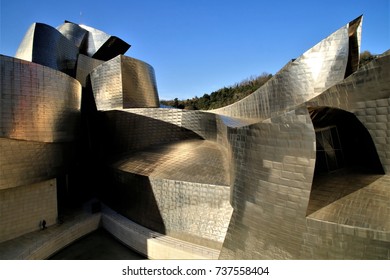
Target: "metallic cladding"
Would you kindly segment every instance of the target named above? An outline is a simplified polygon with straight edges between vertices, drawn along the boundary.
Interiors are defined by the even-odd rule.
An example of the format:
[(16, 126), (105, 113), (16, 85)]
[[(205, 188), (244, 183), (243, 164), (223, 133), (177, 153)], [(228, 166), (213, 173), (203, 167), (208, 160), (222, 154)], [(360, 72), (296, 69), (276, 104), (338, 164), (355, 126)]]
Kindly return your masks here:
[(120, 55), (96, 67), (91, 73), (92, 88), (94, 93), (98, 110), (106, 110), (132, 108), (153, 107), (159, 107), (159, 102), (156, 81), (154, 71), (152, 67), (146, 63), (136, 59)]
[[(158, 95), (154, 69), (144, 62), (122, 55), (130, 45), (95, 28), (66, 22), (56, 30), (41, 24), (34, 24), (28, 31), (18, 51), (18, 56), (66, 72), (74, 66), (74, 59), (78, 59), (76, 76), (80, 83), (65, 74), (34, 63), (1, 56), (1, 86), (0, 191), (39, 182), (66, 174), (71, 146), (62, 144), (74, 140), (82, 86), (87, 94), (93, 92), (98, 111), (88, 117), (92, 145), (105, 179), (101, 198), (116, 211), (139, 224), (172, 237), (220, 250), (220, 259), (389, 259), (390, 253), (390, 173), (390, 76), (390, 51), (358, 70), (362, 17), (358, 17), (335, 32), (296, 59), (291, 61), (262, 87), (246, 98), (229, 106), (208, 112), (158, 108)], [(316, 167), (319, 160), (316, 139), (317, 125), (310, 112), (314, 108), (328, 108), (335, 111), (343, 110), (354, 116), (371, 138), (384, 172), (368, 174), (360, 169), (318, 175)], [(50, 47), (42, 50), (46, 35)], [(53, 47), (60, 42), (67, 42), (59, 48)]]
[(89, 56), (97, 59), (106, 61), (111, 59), (119, 55), (123, 55), (130, 47), (130, 45), (119, 38), (115, 36), (112, 36), (100, 30), (84, 25), (78, 25), (82, 28), (88, 31), (86, 41), (86, 47), (85, 54)]
[(21, 59), (47, 66), (53, 69), (61, 71), (69, 75), (74, 76), (77, 58), (79, 50), (76, 46), (56, 29), (48, 25), (40, 23), (35, 23), (30, 26), (17, 51), (15, 57)]
[(0, 164), (1, 168), (0, 175), (0, 190), (23, 186), (33, 184), (65, 174), (67, 169), (71, 161), (71, 145), (67, 145), (55, 143), (46, 143), (31, 141), (24, 141), (4, 138), (0, 138)]
[(78, 25), (70, 22), (64, 22), (61, 26), (57, 27), (57, 30), (62, 34), (69, 40), (78, 48), (79, 48), (80, 52), (83, 52), (85, 43), (85, 39), (86, 39), (88, 31), (82, 28)]
[(71, 141), (75, 139), (76, 128), (80, 112), (81, 94), (81, 87), (79, 82), (65, 74), (41, 65), (14, 58), (4, 56), (0, 56), (1, 78), (0, 83), (1, 89), (0, 110), (1, 108), (0, 131), (0, 136), (14, 139), (45, 142), (58, 142)]
[(349, 23), (335, 32), (307, 51), (298, 58), (293, 60), (289, 63), (264, 85), (252, 94), (240, 101), (228, 106), (218, 109), (212, 111), (217, 114), (226, 115), (234, 117), (266, 119), (289, 110), (305, 101), (316, 96), (326, 89), (340, 81), (344, 78), (348, 60), (349, 52)]

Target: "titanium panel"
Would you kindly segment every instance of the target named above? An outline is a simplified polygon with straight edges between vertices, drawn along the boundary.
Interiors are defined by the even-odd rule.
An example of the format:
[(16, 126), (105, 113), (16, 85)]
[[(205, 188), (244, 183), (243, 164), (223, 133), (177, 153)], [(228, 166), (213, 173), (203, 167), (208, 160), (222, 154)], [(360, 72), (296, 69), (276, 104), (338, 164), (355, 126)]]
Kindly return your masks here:
[(123, 171), (149, 177), (179, 181), (193, 182), (206, 184), (230, 186), (229, 173), (229, 163), (226, 155), (226, 151), (214, 142), (202, 140), (197, 140), (188, 140), (149, 147), (145, 150), (137, 151), (123, 157), (112, 165), (112, 167)]
[(86, 54), (91, 57), (97, 59), (106, 61), (111, 59), (119, 55), (123, 55), (130, 47), (130, 45), (119, 38), (115, 36), (112, 36), (100, 30), (84, 25), (80, 25), (80, 27), (88, 31), (86, 42)]
[[(234, 210), (221, 253), (220, 258), (241, 259), (388, 259), (390, 250), (389, 205), (388, 175), (379, 174), (372, 176), (363, 173), (349, 175), (348, 171), (336, 177), (329, 176), (329, 182), (317, 177), (313, 184), (316, 155), (314, 130), (306, 107), (325, 106), (340, 108), (354, 112), (370, 132), (385, 170), (388, 174), (387, 146), (389, 95), (388, 58), (384, 55), (354, 73), (358, 62), (356, 58), (360, 43), (360, 17), (326, 39), (296, 60), (291, 62), (267, 83), (252, 95), (237, 103), (212, 112), (219, 114), (244, 118), (252, 125), (245, 125), (245, 121), (235, 123), (234, 119), (221, 116), (217, 122), (220, 135), (226, 135), (232, 154), (232, 170), (231, 203)], [(325, 200), (338, 197), (307, 217), (307, 206), (319, 198)], [(354, 178), (359, 178), (360, 187), (351, 191), (348, 187)], [(342, 190), (344, 184), (349, 191), (347, 197)], [(374, 204), (366, 203), (374, 200)], [(253, 118), (258, 118), (257, 124)]]
[(326, 106), (334, 108), (339, 108), (354, 113), (361, 122), (363, 123), (370, 133), (376, 147), (381, 162), (386, 174), (390, 174), (390, 154), (387, 152), (390, 151), (390, 128), (389, 124), (390, 116), (390, 78), (388, 74), (390, 70), (390, 54), (384, 54), (363, 67), (341, 82), (325, 91), (324, 93), (308, 102), (308, 106)]
[(109, 61), (105, 62), (94, 69), (91, 73), (91, 78), (92, 86), (98, 110), (107, 110), (129, 108), (136, 107), (140, 108), (145, 107), (159, 107), (158, 95), (154, 71), (151, 66), (139, 60), (123, 56), (117, 56)]
[(313, 127), (306, 109), (303, 107), (296, 111), (293, 111), (265, 123), (260, 123), (238, 128), (228, 128), (228, 136), (232, 151), (233, 182), (231, 188), (231, 204), (234, 210), (229, 227), (220, 256), (221, 259), (287, 259), (298, 258), (302, 241), (301, 232), (305, 230), (305, 216), (314, 171), (315, 157), (314, 143), (315, 139)]
[(144, 149), (150, 146), (163, 144), (192, 139), (201, 139), (201, 137), (191, 131), (181, 127), (147, 117), (117, 110), (118, 111), (110, 111), (100, 112), (102, 120), (100, 124), (101, 133), (105, 136), (95, 140), (99, 142), (102, 152), (108, 155), (116, 155), (138, 150)]
[(65, 21), (61, 26), (57, 27), (57, 30), (62, 34), (70, 41), (82, 52), (84, 51), (84, 46), (88, 31), (82, 28), (78, 25), (71, 22)]
[[(18, 55), (65, 72), (73, 71), (78, 49), (86, 55), (78, 55), (77, 75), (87, 95), (91, 89), (87, 81), (89, 72), (97, 109), (88, 111), (88, 130), (92, 130), (88, 150), (94, 159), (89, 160), (91, 174), (100, 173), (104, 186), (102, 197), (112, 208), (143, 226), (183, 240), (221, 250), (220, 259), (390, 259), (389, 191), (390, 177), (390, 87), (390, 51), (358, 70), (362, 16), (343, 27), (288, 64), (263, 86), (246, 98), (232, 105), (208, 112), (157, 108), (159, 104), (154, 69), (142, 61), (120, 55), (130, 46), (118, 38), (93, 28), (67, 22), (58, 28), (61, 32), (42, 24), (32, 24), (19, 48)], [(73, 141), (79, 113), (81, 84), (64, 74), (41, 65), (1, 56), (0, 151), (0, 192), (66, 174), (71, 158), (71, 146), (53, 142)], [(368, 130), (386, 174), (368, 174), (347, 170), (323, 176), (316, 175), (316, 146), (315, 121), (308, 111), (317, 107), (345, 110), (354, 114)], [(86, 108), (94, 108), (93, 101), (85, 99)]]
[(209, 140), (215, 141), (217, 138), (216, 115), (211, 113), (196, 111), (183, 110), (174, 108), (135, 108), (133, 109), (128, 109), (122, 110), (131, 113), (141, 115), (151, 118), (169, 123), (193, 131), (204, 139)]
[(15, 57), (21, 59), (47, 66), (53, 69), (61, 71), (71, 76), (74, 76), (77, 58), (79, 50), (74, 44), (54, 28), (48, 25), (40, 23), (35, 23), (31, 25), (23, 39), (16, 53)]
[(79, 53), (78, 60), (76, 74), (76, 79), (80, 82), (83, 87), (87, 87), (87, 79), (93, 69), (105, 62), (104, 61), (95, 59)]
[[(226, 115), (234, 117), (266, 119), (291, 110), (296, 106), (316, 96), (326, 89), (339, 82), (344, 78), (349, 56), (349, 24), (347, 24), (313, 47), (298, 58), (289, 63), (271, 79), (264, 85), (252, 94), (238, 102), (220, 109), (212, 110), (217, 114)], [(356, 40), (360, 43), (360, 37)]]
[(50, 143), (44, 143), (0, 138), (0, 190), (27, 185), (40, 182), (66, 173), (67, 167), (71, 161), (71, 146), (69, 145)]
[(0, 110), (1, 115), (0, 126), (0, 137), (24, 140), (47, 142), (56, 142), (71, 141), (75, 139), (76, 129), (80, 112), (81, 92), (81, 84), (76, 80), (63, 73), (41, 65), (5, 56), (0, 56), (1, 77), (0, 84), (1, 89)]

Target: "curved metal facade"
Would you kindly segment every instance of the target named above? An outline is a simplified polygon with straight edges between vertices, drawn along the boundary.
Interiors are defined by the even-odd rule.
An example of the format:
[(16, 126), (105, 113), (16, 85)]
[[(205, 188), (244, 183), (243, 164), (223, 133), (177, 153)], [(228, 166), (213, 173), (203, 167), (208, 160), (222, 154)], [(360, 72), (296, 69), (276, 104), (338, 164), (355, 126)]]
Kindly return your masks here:
[(31, 25), (23, 39), (16, 53), (15, 57), (21, 59), (47, 66), (53, 69), (59, 70), (72, 76), (74, 75), (77, 57), (79, 51), (77, 47), (57, 30), (54, 28), (48, 25), (40, 23), (35, 23)]
[(262, 87), (244, 99), (226, 107), (214, 110), (213, 113), (236, 117), (262, 119), (266, 119), (289, 110), (298, 105), (316, 96), (331, 86), (343, 80), (346, 72), (347, 65), (350, 59), (358, 60), (358, 52), (353, 53), (349, 52), (349, 42), (351, 38), (359, 37), (356, 41), (360, 41), (360, 25), (361, 20), (359, 19), (355, 28), (350, 33), (350, 23), (335, 32), (307, 51), (298, 58), (290, 62)]
[(78, 119), (80, 111), (81, 95), (81, 86), (79, 82), (65, 74), (41, 65), (9, 57), (0, 56), (1, 78), (1, 107), (2, 117), (0, 121), (0, 137), (31, 141), (48, 142), (58, 142), (71, 141), (75, 139), (75, 129)]
[[(138, 224), (172, 237), (220, 250), (220, 259), (390, 259), (390, 190), (390, 137), (390, 91), (389, 87), (390, 53), (386, 53), (359, 69), (359, 59), (362, 17), (358, 17), (335, 32), (296, 59), (291, 61), (263, 86), (246, 98), (229, 106), (207, 112), (160, 108), (154, 70), (146, 63), (123, 55), (130, 45), (115, 37), (90, 27), (66, 22), (56, 30), (40, 24), (34, 25), (28, 32), (18, 52), (20, 56), (65, 72), (72, 69), (79, 82), (65, 74), (33, 63), (2, 57), (1, 104), (1, 165), (14, 172), (1, 173), (0, 199), (8, 199), (1, 192), (19, 186), (40, 182), (67, 173), (71, 146), (60, 143), (74, 139), (72, 131), (77, 123), (67, 121), (82, 107), (81, 126), (82, 166), (87, 182), (101, 189), (100, 198), (115, 210)], [(41, 34), (48, 34), (49, 42), (66, 42), (63, 48), (49, 49), (47, 56), (38, 47), (46, 42)], [(69, 52), (73, 55), (67, 67), (62, 67), (67, 60), (63, 52)], [(72, 68), (75, 47), (78, 70)]]
[(80, 25), (80, 27), (88, 31), (86, 41), (86, 45), (85, 54), (96, 59), (103, 60), (110, 60), (118, 55), (123, 54), (130, 48), (130, 45), (119, 38), (115, 36), (112, 36), (100, 30), (84, 25)]
[(61, 25), (56, 29), (62, 34), (69, 40), (78, 48), (82, 51), (85, 49), (85, 43), (88, 33), (89, 32), (78, 25), (67, 21)]
[(92, 89), (94, 93), (98, 110), (106, 110), (132, 108), (153, 107), (159, 107), (159, 102), (157, 88), (154, 70), (149, 64), (136, 59), (124, 56), (118, 56), (95, 68), (91, 73), (91, 77)]

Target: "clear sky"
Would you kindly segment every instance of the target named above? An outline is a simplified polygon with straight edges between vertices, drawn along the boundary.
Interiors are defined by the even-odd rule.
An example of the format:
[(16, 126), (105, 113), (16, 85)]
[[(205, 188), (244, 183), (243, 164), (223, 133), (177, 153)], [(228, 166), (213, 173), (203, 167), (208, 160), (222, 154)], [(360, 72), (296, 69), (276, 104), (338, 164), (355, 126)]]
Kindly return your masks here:
[(13, 56), (29, 26), (34, 22), (40, 22), (56, 27), (66, 20), (89, 25), (121, 38), (132, 45), (126, 55), (142, 60), (152, 65), (155, 69), (160, 99), (186, 99), (212, 92), (224, 86), (229, 86), (253, 75), (259, 75), (265, 72), (274, 74), (291, 59), (299, 56), (318, 42), (363, 13), (362, 51), (368, 50), (375, 54), (382, 53), (390, 48), (390, 26), (389, 22), (390, 12), (389, 0), (328, 0), (324, 1), (306, 0), (285, 1), (235, 0), (115, 0), (108, 1), (69, 0), (1, 0), (1, 21), (0, 54)]

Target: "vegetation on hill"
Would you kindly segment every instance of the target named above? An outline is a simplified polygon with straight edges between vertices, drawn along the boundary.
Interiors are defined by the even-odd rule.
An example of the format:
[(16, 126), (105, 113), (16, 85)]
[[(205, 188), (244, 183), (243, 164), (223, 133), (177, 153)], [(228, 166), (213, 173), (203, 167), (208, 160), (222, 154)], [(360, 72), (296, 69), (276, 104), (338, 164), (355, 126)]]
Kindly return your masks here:
[(272, 76), (272, 74), (264, 73), (259, 76), (253, 76), (240, 82), (232, 86), (224, 87), (220, 89), (209, 94), (205, 93), (202, 97), (195, 97), (190, 99), (184, 100), (179, 100), (176, 98), (173, 100), (162, 100), (160, 103), (164, 105), (182, 109), (197, 110), (209, 110), (219, 108), (231, 104), (240, 100), (247, 96), (256, 90), (261, 86), (267, 82)]
[(367, 51), (362, 52), (360, 55), (359, 67), (360, 67), (368, 63), (377, 57), (377, 55), (370, 54), (372, 53), (370, 52), (366, 50)]
[[(183, 100), (176, 98), (173, 100), (161, 100), (160, 103), (164, 105), (181, 109), (196, 110), (208, 110), (220, 108), (236, 102), (251, 94), (268, 81), (273, 75), (265, 72), (259, 76), (253, 76), (240, 82), (235, 84), (235, 85), (222, 88), (209, 94), (205, 93), (202, 97), (195, 96), (194, 98)], [(365, 51), (360, 54), (360, 67), (374, 59), (377, 56), (372, 54), (368, 51)]]

